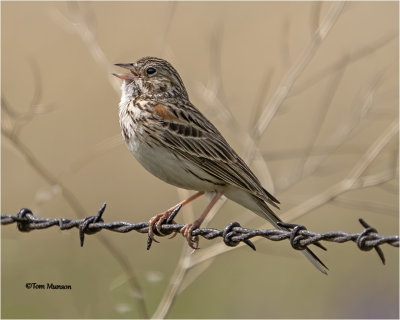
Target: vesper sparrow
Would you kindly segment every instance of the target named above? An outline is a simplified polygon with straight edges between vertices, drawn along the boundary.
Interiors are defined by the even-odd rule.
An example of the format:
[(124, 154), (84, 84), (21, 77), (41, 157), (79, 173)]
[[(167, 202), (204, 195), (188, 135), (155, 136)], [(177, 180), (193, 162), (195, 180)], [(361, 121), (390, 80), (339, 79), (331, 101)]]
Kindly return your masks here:
[[(181, 231), (192, 248), (197, 248), (198, 240), (193, 238), (191, 232), (199, 227), (210, 210), (222, 195), (236, 202), (272, 223), (277, 228), (284, 229), (276, 224), (280, 219), (268, 205), (278, 208), (279, 201), (265, 189), (247, 165), (231, 147), (215, 127), (190, 101), (181, 77), (172, 65), (163, 59), (152, 57), (144, 57), (136, 62), (116, 65), (129, 70), (127, 74), (113, 74), (123, 80), (121, 100), (119, 104), (119, 117), (122, 134), (128, 148), (138, 161), (152, 174), (168, 183), (184, 189), (197, 190), (197, 193), (166, 211), (157, 215), (150, 220), (149, 235), (154, 240), (153, 226), (159, 230), (161, 225), (178, 205), (184, 205), (205, 193), (213, 193), (213, 198), (200, 217), (192, 223), (185, 226)], [(326, 267), (310, 249), (306, 248), (303, 253), (321, 272), (326, 273)]]

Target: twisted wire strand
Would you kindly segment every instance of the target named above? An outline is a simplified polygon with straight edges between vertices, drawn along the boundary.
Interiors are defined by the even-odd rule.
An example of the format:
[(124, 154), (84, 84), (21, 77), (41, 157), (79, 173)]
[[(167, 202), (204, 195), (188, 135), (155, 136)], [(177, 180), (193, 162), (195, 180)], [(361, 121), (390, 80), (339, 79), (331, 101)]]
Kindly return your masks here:
[[(383, 252), (379, 245), (386, 244), (399, 248), (399, 235), (385, 236), (378, 233), (376, 229), (367, 224), (363, 219), (358, 219), (364, 228), (363, 232), (355, 233), (348, 233), (341, 231), (333, 231), (320, 234), (315, 232), (308, 231), (305, 226), (281, 222), (277, 224), (289, 230), (271, 229), (249, 229), (241, 227), (239, 223), (233, 222), (222, 230), (211, 228), (200, 228), (193, 231), (192, 236), (196, 238), (202, 237), (208, 240), (214, 239), (218, 237), (222, 237), (224, 242), (227, 246), (236, 246), (242, 241), (254, 250), (256, 250), (255, 245), (249, 240), (255, 237), (262, 237), (269, 240), (276, 241), (289, 240), (293, 248), (297, 250), (302, 250), (312, 244), (326, 250), (319, 242), (323, 241), (341, 243), (352, 241), (357, 244), (358, 248), (363, 251), (369, 251), (373, 249), (377, 252), (383, 264), (385, 264), (385, 260)], [(135, 231), (148, 234), (148, 222), (133, 223), (124, 221), (104, 222), (102, 217), (107, 204), (103, 204), (96, 216), (90, 216), (83, 219), (74, 220), (65, 218), (41, 218), (35, 217), (31, 210), (26, 208), (21, 209), (16, 215), (1, 214), (1, 225), (7, 225), (16, 223), (19, 231), (24, 232), (28, 232), (34, 230), (46, 229), (57, 225), (61, 230), (67, 230), (78, 227), (81, 246), (83, 246), (85, 235), (89, 235), (94, 234), (104, 229), (115, 232), (124, 233)], [(163, 236), (178, 232), (185, 224), (176, 224), (173, 220), (181, 207), (177, 207), (169, 219), (159, 227), (161, 233), (154, 229), (154, 233), (159, 236)], [(150, 249), (153, 240), (148, 236), (147, 245), (147, 249)]]

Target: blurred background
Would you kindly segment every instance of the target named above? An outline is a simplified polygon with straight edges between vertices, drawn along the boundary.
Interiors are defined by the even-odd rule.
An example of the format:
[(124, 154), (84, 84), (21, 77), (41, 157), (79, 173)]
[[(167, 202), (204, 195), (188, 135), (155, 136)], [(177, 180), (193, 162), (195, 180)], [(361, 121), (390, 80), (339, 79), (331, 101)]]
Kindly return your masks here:
[[(398, 2), (237, 2), (1, 2), (2, 72), (1, 213), (15, 214), (23, 207), (31, 208), (36, 216), (74, 219), (96, 214), (102, 203), (106, 201), (105, 221), (143, 222), (191, 194), (156, 179), (142, 168), (123, 144), (118, 123), (119, 80), (111, 76), (115, 63), (132, 62), (144, 56), (159, 56), (171, 62), (181, 74), (193, 103), (217, 126), (237, 152), (245, 158), (263, 183), (282, 203), (279, 215), (285, 220), (305, 225), (314, 232), (341, 231), (356, 233), (363, 230), (357, 219), (361, 217), (385, 235), (397, 235), (399, 230), (398, 149), (398, 47)], [(328, 276), (319, 273), (287, 242), (256, 241), (257, 251), (241, 246), (229, 249), (219, 240), (200, 240), (201, 249), (192, 254), (182, 237), (163, 238), (147, 252), (146, 236), (138, 233), (119, 234), (106, 231), (87, 237), (84, 247), (79, 246), (78, 230), (61, 231), (57, 228), (21, 233), (12, 224), (1, 229), (2, 318), (399, 318), (399, 249), (383, 245), (387, 265), (382, 265), (375, 251), (361, 252), (354, 243), (324, 243), (329, 251), (315, 250), (330, 270)], [(208, 225), (219, 229), (236, 220), (248, 228), (270, 228), (262, 219), (233, 203), (221, 201), (219, 211)], [(192, 221), (205, 207), (207, 199), (200, 199), (182, 210), (176, 220), (181, 223)], [(72, 285), (72, 290), (27, 290), (26, 282)]]

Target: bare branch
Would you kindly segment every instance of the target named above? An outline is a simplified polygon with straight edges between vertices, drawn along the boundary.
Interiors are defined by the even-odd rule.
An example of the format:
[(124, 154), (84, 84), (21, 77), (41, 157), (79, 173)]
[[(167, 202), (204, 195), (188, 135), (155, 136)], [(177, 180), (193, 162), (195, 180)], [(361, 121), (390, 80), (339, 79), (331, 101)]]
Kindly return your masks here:
[(351, 64), (374, 53), (396, 39), (397, 33), (393, 33), (383, 36), (374, 42), (363, 47), (350, 54), (346, 54), (342, 57), (340, 57), (335, 61), (322, 69), (299, 84), (289, 93), (288, 98), (291, 98), (296, 96), (313, 86), (332, 74), (341, 70)]
[(398, 216), (398, 208), (379, 203), (372, 201), (355, 200), (355, 199), (346, 198), (339, 196), (332, 200), (332, 204), (350, 209), (354, 209), (373, 212), (381, 214), (385, 214), (393, 216)]
[[(296, 167), (291, 173), (291, 180), (290, 184), (293, 185), (295, 181), (297, 181), (303, 177), (311, 173), (311, 170), (306, 170), (307, 166), (306, 165), (310, 158), (316, 142), (317, 141), (326, 118), (329, 110), (332, 106), (332, 102), (342, 78), (343, 78), (344, 72), (339, 72), (332, 80), (331, 84), (327, 86), (327, 90), (323, 99), (321, 103), (322, 108), (317, 116), (310, 125), (313, 126), (313, 129), (308, 140), (305, 152)], [(317, 168), (315, 161), (314, 162), (313, 170)]]
[(97, 41), (94, 33), (95, 17), (92, 13), (84, 10), (82, 4), (75, 2), (68, 2), (69, 8), (69, 16), (67, 17), (59, 11), (52, 11), (53, 17), (55, 22), (63, 27), (67, 30), (76, 34), (80, 37), (87, 47), (92, 56), (98, 64), (108, 76), (109, 81), (116, 93), (120, 91), (120, 85), (118, 80), (112, 75), (113, 69), (113, 65), (108, 60), (104, 52)]
[[(325, 146), (321, 148), (321, 147), (314, 148), (305, 162), (302, 169), (302, 174), (288, 176), (276, 182), (280, 191), (290, 187), (301, 179), (310, 175), (316, 171), (325, 159), (346, 142), (348, 141), (351, 136), (355, 133), (357, 128), (361, 125), (362, 121), (369, 113), (373, 104), (376, 91), (382, 77), (383, 73), (380, 73), (377, 77), (368, 83), (365, 95), (361, 101), (355, 105), (350, 115), (343, 117), (343, 120), (337, 125), (335, 130), (325, 142), (324, 141)], [(321, 153), (322, 150), (325, 150), (325, 153)], [(320, 151), (316, 153), (315, 150)]]
[(397, 135), (399, 127), (397, 120), (389, 126), (385, 131), (365, 153), (355, 165), (353, 168), (345, 178), (322, 192), (294, 207), (290, 209), (282, 215), (282, 220), (291, 220), (303, 215), (307, 212), (309, 212), (333, 199), (339, 195), (353, 189), (365, 187), (365, 180), (363, 180), (361, 176), (372, 162), (378, 155), (383, 148), (389, 143), (391, 139)]
[(316, 31), (310, 43), (298, 60), (298, 62), (291, 67), (282, 80), (280, 85), (268, 104), (266, 106), (264, 111), (261, 115), (259, 120), (254, 130), (253, 136), (254, 136), (256, 140), (260, 138), (267, 128), (273, 117), (288, 95), (295, 82), (304, 70), (314, 56), (322, 42), (336, 22), (342, 11), (345, 3), (341, 1), (332, 4), (328, 13), (318, 29)]

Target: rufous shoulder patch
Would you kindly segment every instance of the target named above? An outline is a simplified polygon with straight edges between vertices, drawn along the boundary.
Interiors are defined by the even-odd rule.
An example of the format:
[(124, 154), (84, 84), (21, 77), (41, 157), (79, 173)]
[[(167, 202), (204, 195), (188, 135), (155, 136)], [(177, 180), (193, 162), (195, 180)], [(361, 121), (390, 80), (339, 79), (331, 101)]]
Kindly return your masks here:
[(161, 119), (166, 120), (170, 120), (178, 118), (170, 111), (164, 106), (160, 104), (158, 104), (154, 106), (154, 109), (157, 114)]

